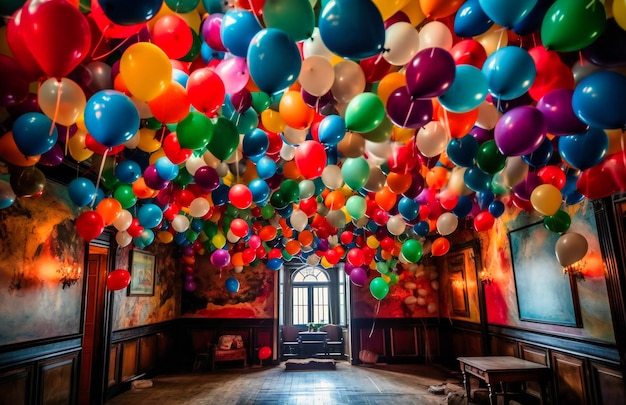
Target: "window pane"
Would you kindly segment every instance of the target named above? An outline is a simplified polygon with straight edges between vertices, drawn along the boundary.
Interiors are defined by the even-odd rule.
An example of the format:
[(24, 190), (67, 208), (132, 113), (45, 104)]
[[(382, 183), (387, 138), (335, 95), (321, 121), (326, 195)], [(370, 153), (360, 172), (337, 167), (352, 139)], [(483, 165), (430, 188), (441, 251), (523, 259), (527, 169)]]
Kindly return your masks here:
[(313, 287), (313, 322), (321, 324), (328, 323), (329, 319), (329, 306), (328, 287)]
[(305, 287), (293, 287), (293, 325), (304, 324), (308, 323), (308, 289)]
[(293, 276), (293, 283), (329, 283), (329, 278), (326, 272), (314, 267), (307, 267), (296, 272)]
[(346, 275), (344, 271), (338, 271), (339, 283), (339, 323), (342, 325), (346, 325)]

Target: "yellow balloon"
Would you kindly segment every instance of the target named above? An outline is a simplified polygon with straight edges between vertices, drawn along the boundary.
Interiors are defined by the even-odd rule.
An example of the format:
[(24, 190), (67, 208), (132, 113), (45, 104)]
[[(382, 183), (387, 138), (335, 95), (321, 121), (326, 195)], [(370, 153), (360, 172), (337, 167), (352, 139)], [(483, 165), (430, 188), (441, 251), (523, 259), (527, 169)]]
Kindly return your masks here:
[(612, 12), (616, 22), (622, 29), (626, 30), (626, 0), (614, 0), (612, 6)]
[(163, 50), (151, 43), (144, 42), (140, 42), (132, 45), (124, 52), (120, 61), (120, 74), (127, 88), (134, 97), (141, 101), (147, 102), (161, 95), (167, 88), (171, 82), (172, 78), (172, 68), (170, 60)]
[(426, 19), (426, 17), (423, 12), (420, 6), (418, 1), (409, 1), (401, 10), (409, 19), (412, 26), (417, 26)]
[(395, 142), (405, 143), (414, 137), (417, 131), (413, 128), (404, 128), (398, 127), (394, 125), (392, 132), (392, 137)]
[(367, 237), (366, 242), (367, 246), (373, 249), (374, 249), (378, 248), (380, 244), (376, 237), (373, 235), (371, 235)]
[(67, 78), (62, 78), (59, 80), (55, 78), (49, 78), (42, 83), (38, 92), (38, 103), (44, 114), (54, 121), (68, 127), (75, 123), (78, 118), (83, 114), (86, 103), (86, 98), (84, 93), (80, 86), (72, 80)]
[(491, 28), (484, 33), (480, 35), (472, 38), (482, 45), (488, 55), (490, 55), (496, 51), (508, 45), (508, 37), (506, 29), (495, 24)]
[(385, 106), (388, 99), (393, 92), (394, 91), (399, 88), (406, 85), (406, 78), (404, 74), (400, 72), (391, 72), (381, 79), (378, 85), (377, 94)]
[(150, 153), (156, 152), (161, 146), (161, 142), (157, 139), (155, 139), (156, 131), (146, 128), (141, 128), (139, 131), (139, 142), (137, 146), (139, 149), (145, 152)]
[(607, 153), (609, 155), (626, 150), (626, 134), (620, 129), (610, 129), (605, 131), (609, 140), (609, 147)]
[(162, 157), (166, 156), (164, 150), (161, 148), (159, 149), (150, 155), (149, 162), (150, 164), (154, 164)]
[(333, 267), (333, 265), (323, 256), (321, 259), (320, 263), (324, 268), (328, 269)]
[(157, 234), (158, 239), (163, 243), (167, 244), (173, 241), (173, 236), (170, 232), (166, 231), (159, 231)]
[(407, 0), (373, 0), (373, 2), (379, 10), (382, 16), (383, 20), (387, 20), (388, 18), (392, 16), (402, 8), (410, 1)]
[(86, 144), (85, 144), (87, 132), (79, 129), (70, 139), (68, 145), (70, 154), (77, 162), (81, 162), (91, 157), (94, 152), (86, 148)]
[(547, 216), (552, 216), (558, 211), (562, 203), (562, 194), (558, 188), (551, 184), (543, 184), (538, 186), (532, 191), (530, 199), (534, 209), (541, 214)]
[(263, 125), (268, 131), (278, 133), (283, 132), (286, 126), (286, 124), (283, 120), (278, 112), (274, 110), (268, 108), (261, 113), (261, 120)]
[(213, 245), (217, 248), (221, 248), (225, 245), (226, 241), (226, 240), (225, 236), (221, 233), (217, 233), (217, 234), (213, 236), (211, 241)]

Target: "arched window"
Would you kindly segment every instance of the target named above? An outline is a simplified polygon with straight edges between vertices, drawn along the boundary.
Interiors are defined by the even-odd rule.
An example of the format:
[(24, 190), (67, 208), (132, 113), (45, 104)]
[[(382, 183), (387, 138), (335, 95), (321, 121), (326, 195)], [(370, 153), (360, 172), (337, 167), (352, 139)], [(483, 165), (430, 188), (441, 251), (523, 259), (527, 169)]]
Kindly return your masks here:
[(330, 278), (328, 273), (324, 270), (320, 268), (307, 266), (296, 271), (292, 274), (292, 324), (296, 325), (309, 323), (320, 324), (329, 323), (330, 317)]

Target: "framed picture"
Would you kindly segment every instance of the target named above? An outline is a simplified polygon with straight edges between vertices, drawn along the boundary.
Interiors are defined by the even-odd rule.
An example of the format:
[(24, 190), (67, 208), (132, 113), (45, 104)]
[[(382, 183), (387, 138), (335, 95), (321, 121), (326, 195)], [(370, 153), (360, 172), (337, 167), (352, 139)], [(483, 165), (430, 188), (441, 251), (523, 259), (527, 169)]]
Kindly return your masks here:
[(543, 221), (511, 231), (509, 235), (515, 284), (520, 320), (574, 327), (582, 327), (582, 320), (576, 280), (569, 274), (564, 274), (562, 268), (556, 259), (555, 250), (556, 242), (560, 235), (547, 230), (543, 225)]
[(156, 258), (154, 254), (149, 252), (138, 250), (132, 250), (130, 259), (131, 263), (130, 269), (131, 279), (127, 292), (128, 296), (153, 296), (155, 283)]
[(462, 252), (450, 255), (447, 260), (449, 277), (450, 297), (453, 314), (458, 316), (469, 317), (469, 306), (466, 280), (465, 275), (465, 254)]

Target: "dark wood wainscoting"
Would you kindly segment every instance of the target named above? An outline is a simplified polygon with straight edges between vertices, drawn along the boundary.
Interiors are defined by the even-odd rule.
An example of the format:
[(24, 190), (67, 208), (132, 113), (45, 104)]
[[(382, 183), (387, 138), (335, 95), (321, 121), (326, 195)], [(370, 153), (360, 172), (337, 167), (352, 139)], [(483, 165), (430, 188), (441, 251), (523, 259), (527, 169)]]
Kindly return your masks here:
[(380, 362), (395, 363), (420, 362), (433, 361), (439, 358), (440, 354), (439, 349), (438, 319), (353, 319), (351, 326), (351, 364), (360, 364), (359, 356), (360, 350), (367, 350), (377, 354)]
[(6, 348), (0, 355), (0, 404), (77, 404), (79, 360), (81, 349), (81, 342), (79, 338), (70, 338), (65, 340), (33, 343), (12, 348)]

